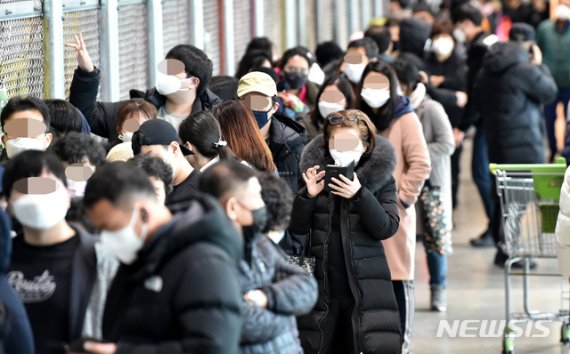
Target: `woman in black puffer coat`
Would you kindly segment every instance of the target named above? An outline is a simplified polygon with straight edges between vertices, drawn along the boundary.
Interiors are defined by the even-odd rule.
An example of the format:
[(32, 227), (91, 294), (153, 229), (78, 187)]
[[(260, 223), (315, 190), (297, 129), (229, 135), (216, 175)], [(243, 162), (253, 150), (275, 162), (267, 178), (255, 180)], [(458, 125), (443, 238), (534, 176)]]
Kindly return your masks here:
[[(310, 234), (310, 254), (316, 258), (315, 276), (319, 287), (319, 300), (311, 313), (298, 319), (301, 341), (305, 353), (338, 353), (349, 354), (353, 353), (382, 354), (401, 353), (402, 344), (399, 313), (391, 280), (390, 272), (381, 241), (395, 234), (399, 226), (396, 187), (392, 174), (396, 161), (393, 149), (387, 140), (377, 135), (374, 125), (364, 113), (356, 110), (345, 110), (330, 115), (325, 119), (324, 134), (317, 137), (307, 145), (301, 159), (301, 169), (307, 186), (300, 190), (294, 202), (290, 231), (295, 235)], [(353, 181), (341, 177), (342, 181), (332, 179), (331, 192), (323, 191), (324, 181), (316, 182), (324, 177), (324, 171), (317, 173), (318, 169), (330, 164), (345, 166), (353, 161), (357, 162)]]

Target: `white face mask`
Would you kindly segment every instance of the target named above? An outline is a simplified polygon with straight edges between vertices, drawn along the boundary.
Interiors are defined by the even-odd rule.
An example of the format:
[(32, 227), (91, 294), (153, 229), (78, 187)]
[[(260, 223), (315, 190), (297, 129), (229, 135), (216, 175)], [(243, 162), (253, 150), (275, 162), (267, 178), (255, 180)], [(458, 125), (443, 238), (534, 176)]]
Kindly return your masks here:
[(126, 132), (118, 136), (119, 139), (124, 142), (131, 142), (134, 133), (132, 132)]
[(182, 80), (175, 76), (171, 75), (166, 75), (159, 72), (155, 84), (156, 89), (160, 94), (165, 96), (170, 95), (175, 93), (189, 90), (189, 88), (182, 88), (182, 81), (186, 81), (187, 79)]
[(431, 47), (434, 53), (435, 53), (437, 57), (446, 59), (450, 57), (453, 51), (454, 47), (454, 43), (452, 39), (448, 37), (439, 37), (434, 40)]
[(458, 43), (465, 43), (466, 39), (466, 37), (463, 31), (458, 28), (455, 28), (452, 34)]
[(283, 239), (285, 235), (285, 231), (271, 231), (266, 233), (267, 237), (271, 239), (275, 244), (277, 244)]
[(335, 162), (335, 166), (345, 167), (349, 165), (353, 162), (357, 165), (363, 153), (361, 150), (343, 151), (341, 152), (331, 148), (330, 152), (331, 156)]
[(554, 13), (554, 17), (559, 20), (566, 21), (566, 20), (570, 20), (570, 7), (561, 4), (556, 7)]
[(142, 227), (142, 233), (139, 238), (136, 234), (134, 228), (139, 211), (135, 210), (128, 225), (121, 229), (116, 231), (109, 231), (105, 230), (101, 232), (101, 245), (104, 250), (113, 254), (123, 263), (128, 265), (133, 263), (137, 258), (138, 252), (142, 249), (148, 229), (148, 225), (145, 223)]
[(20, 138), (10, 139), (6, 141), (6, 145), (5, 147), (8, 158), (12, 159), (13, 158), (20, 153), (24, 151), (31, 150), (40, 150), (44, 151), (46, 149), (45, 142), (34, 138), (24, 137), (18, 137)]
[(364, 101), (372, 108), (379, 108), (385, 105), (390, 98), (390, 93), (388, 89), (376, 89), (364, 88), (361, 92), (361, 96)]
[(72, 198), (81, 198), (84, 196), (85, 190), (87, 183), (87, 181), (76, 181), (68, 178), (67, 181), (68, 189), (70, 193)]
[(346, 63), (345, 65), (344, 72), (347, 77), (351, 82), (355, 84), (359, 83), (362, 77), (364, 71), (367, 65), (362, 63), (358, 64), (354, 64)]
[(337, 103), (333, 103), (324, 101), (318, 102), (318, 106), (319, 112), (323, 118), (326, 118), (329, 114), (337, 112), (342, 110), (346, 108), (342, 105)]
[(17, 220), (23, 225), (32, 229), (41, 230), (46, 230), (53, 227), (65, 218), (69, 207), (69, 195), (63, 186), (58, 186), (55, 192), (47, 194), (24, 194), (12, 203), (12, 210)]

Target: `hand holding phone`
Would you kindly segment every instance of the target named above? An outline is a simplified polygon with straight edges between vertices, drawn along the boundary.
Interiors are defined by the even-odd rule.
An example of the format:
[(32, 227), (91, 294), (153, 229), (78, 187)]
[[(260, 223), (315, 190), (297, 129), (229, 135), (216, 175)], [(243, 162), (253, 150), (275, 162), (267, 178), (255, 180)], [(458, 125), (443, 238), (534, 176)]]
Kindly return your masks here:
[(333, 181), (332, 178), (339, 180), (341, 175), (346, 177), (352, 181), (354, 173), (355, 164), (353, 162), (346, 167), (342, 167), (334, 165), (327, 165), (325, 169), (325, 183), (324, 187), (327, 192), (332, 192), (330, 185)]

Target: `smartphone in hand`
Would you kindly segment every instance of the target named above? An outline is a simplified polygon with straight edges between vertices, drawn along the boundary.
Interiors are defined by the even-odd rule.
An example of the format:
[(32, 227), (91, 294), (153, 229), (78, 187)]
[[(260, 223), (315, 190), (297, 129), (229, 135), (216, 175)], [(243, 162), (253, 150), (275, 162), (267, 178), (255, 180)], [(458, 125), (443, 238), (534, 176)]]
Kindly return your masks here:
[(334, 165), (327, 165), (325, 169), (325, 182), (324, 189), (329, 192), (331, 191), (330, 186), (329, 188), (329, 183), (334, 183), (331, 178), (335, 178), (340, 180), (340, 175), (343, 175), (350, 180), (353, 180), (354, 176), (355, 163), (353, 162), (346, 167), (342, 167)]
[(84, 346), (85, 342), (90, 341), (92, 342), (103, 343), (104, 341), (92, 338), (81, 338), (76, 340), (65, 346), (66, 350), (66, 352), (77, 353), (86, 353)]

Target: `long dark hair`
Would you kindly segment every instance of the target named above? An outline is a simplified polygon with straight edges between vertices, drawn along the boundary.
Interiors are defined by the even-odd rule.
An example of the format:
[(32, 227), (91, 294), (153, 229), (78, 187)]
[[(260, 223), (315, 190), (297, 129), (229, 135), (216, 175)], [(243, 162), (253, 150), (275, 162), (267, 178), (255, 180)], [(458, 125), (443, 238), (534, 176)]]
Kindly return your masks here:
[[(362, 78), (357, 87), (356, 97), (357, 95), (356, 107), (366, 114), (372, 121), (378, 130), (379, 134), (389, 127), (394, 118), (395, 108), (398, 97), (397, 90), (398, 80), (394, 71), (390, 65), (379, 61), (371, 61), (366, 67), (363, 73)], [(379, 109), (376, 114), (369, 105), (362, 99), (361, 94), (365, 79), (372, 72), (376, 72), (384, 75), (389, 78), (390, 84), (389, 90), (390, 92), (390, 97), (386, 104)]]
[(324, 118), (321, 114), (318, 108), (318, 103), (325, 89), (329, 86), (335, 85), (344, 96), (346, 100), (346, 105), (345, 109), (350, 109), (354, 108), (355, 102), (355, 95), (351, 84), (346, 77), (342, 76), (336, 73), (327, 78), (321, 86), (315, 100), (316, 103), (313, 109), (310, 113), (310, 120), (313, 125), (319, 130), (319, 123), (324, 125)]
[(222, 160), (234, 159), (234, 155), (228, 146), (216, 144), (223, 140), (221, 128), (215, 116), (210, 111), (200, 111), (192, 114), (183, 121), (179, 128), (179, 134), (182, 144), (188, 142), (195, 146), (199, 153), (207, 158), (212, 159), (218, 156)]
[(271, 151), (263, 138), (253, 115), (251, 111), (239, 100), (227, 100), (216, 106), (212, 112), (220, 124), (223, 136), (227, 140), (228, 146), (234, 153), (237, 158), (245, 161), (261, 171), (272, 172), (276, 170)]

